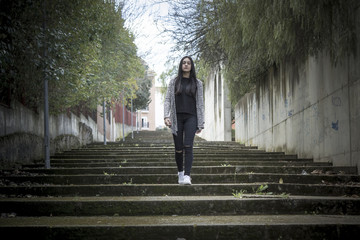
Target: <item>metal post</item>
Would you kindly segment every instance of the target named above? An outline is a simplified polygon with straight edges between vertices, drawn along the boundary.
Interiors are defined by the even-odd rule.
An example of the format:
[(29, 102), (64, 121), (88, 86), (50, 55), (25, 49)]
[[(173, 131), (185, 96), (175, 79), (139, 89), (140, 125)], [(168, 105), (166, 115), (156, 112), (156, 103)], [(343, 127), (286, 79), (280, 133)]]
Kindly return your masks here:
[(48, 169), (50, 168), (50, 146), (49, 127), (49, 114), (48, 95), (48, 81), (46, 76), (45, 75), (44, 84), (44, 127), (44, 134), (45, 160), (45, 168)]
[(138, 110), (136, 110), (136, 128), (138, 134)]
[(45, 168), (48, 169), (50, 168), (50, 148), (49, 127), (49, 114), (48, 93), (48, 86), (47, 69), (46, 62), (47, 54), (45, 38), (46, 34), (46, 0), (44, 0), (43, 3), (43, 25), (42, 23), (43, 31), (43, 43), (44, 71), (44, 150), (45, 164)]
[(125, 141), (125, 129), (124, 131), (125, 119), (124, 117), (125, 113), (125, 104), (124, 91), (123, 94), (123, 99), (122, 97), (123, 101), (123, 115), (122, 113), (123, 117), (123, 122), (122, 120), (123, 124), (122, 122), (123, 137), (123, 141)]
[(138, 113), (138, 131), (141, 130), (141, 126), (142, 128), (141, 123), (142, 125), (141, 118), (141, 109)]
[(106, 114), (105, 103), (105, 99), (103, 102), (103, 124), (104, 140), (104, 145), (106, 145)]
[(133, 123), (133, 99), (131, 95), (131, 126), (132, 136), (132, 140), (134, 138)]

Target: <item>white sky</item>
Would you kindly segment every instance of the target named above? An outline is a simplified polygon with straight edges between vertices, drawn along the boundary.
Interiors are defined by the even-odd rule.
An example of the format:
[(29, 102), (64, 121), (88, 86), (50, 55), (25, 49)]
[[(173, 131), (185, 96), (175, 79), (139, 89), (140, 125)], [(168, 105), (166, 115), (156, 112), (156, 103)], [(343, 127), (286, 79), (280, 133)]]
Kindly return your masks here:
[(128, 17), (126, 12), (123, 13), (124, 17), (126, 20), (125, 26), (135, 35), (135, 43), (138, 48), (138, 55), (147, 62), (150, 68), (156, 72), (156, 79), (158, 79), (161, 73), (172, 67), (166, 64), (171, 48), (174, 44), (170, 36), (166, 36), (163, 33), (164, 28), (160, 24), (156, 24), (156, 20), (162, 17), (167, 16), (169, 7), (167, 3), (161, 3), (161, 0), (128, 0), (125, 4), (134, 4), (130, 11), (136, 11), (141, 12), (143, 8), (146, 11), (139, 17), (135, 17), (135, 15)]
[[(161, 86), (161, 84), (158, 80), (162, 72), (164, 72), (172, 67), (167, 64), (168, 58), (171, 53), (171, 49), (174, 45), (174, 43), (169, 35), (163, 34), (164, 28), (162, 25), (164, 22), (155, 21), (167, 16), (169, 7), (167, 3), (163, 2), (163, 0), (126, 0), (125, 10), (129, 8), (128, 12), (123, 10), (123, 16), (125, 20), (125, 25), (135, 36), (135, 43), (138, 48), (138, 54), (148, 65), (152, 70), (156, 72), (155, 83), (156, 86)], [(157, 93), (154, 100), (155, 102), (155, 110), (156, 114), (155, 125), (157, 127), (164, 127), (163, 116), (163, 106), (162, 97)], [(139, 12), (143, 13), (139, 16), (136, 16)]]

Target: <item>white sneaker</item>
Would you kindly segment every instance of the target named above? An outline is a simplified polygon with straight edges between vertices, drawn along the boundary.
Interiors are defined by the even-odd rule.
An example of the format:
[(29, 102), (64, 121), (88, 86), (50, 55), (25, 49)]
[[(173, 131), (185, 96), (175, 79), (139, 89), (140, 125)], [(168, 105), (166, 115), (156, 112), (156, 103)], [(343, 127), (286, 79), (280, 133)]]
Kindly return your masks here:
[(186, 175), (184, 177), (183, 184), (186, 185), (191, 185), (191, 180), (190, 176)]
[(180, 184), (184, 184), (184, 171), (180, 172), (178, 172), (178, 183)]

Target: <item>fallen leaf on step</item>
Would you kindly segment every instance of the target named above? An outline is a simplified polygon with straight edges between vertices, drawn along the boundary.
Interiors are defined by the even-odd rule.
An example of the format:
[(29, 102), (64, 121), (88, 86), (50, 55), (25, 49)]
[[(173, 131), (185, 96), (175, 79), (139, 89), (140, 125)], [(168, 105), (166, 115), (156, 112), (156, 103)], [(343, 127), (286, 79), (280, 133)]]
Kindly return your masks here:
[(313, 171), (312, 170), (311, 174), (322, 174), (322, 170), (317, 170), (317, 169)]

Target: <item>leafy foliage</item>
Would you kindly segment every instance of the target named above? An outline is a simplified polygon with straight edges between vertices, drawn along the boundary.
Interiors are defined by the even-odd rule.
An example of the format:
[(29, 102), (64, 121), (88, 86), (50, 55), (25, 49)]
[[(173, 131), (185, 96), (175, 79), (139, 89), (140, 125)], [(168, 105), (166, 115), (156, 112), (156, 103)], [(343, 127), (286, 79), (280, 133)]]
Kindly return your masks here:
[[(134, 37), (124, 26), (124, 20), (121, 15), (121, 9), (112, 1), (94, 0), (90, 1), (74, 0), (62, 0), (42, 1), (32, 0), (22, 1), (0, 0), (1, 7), (0, 14), (0, 61), (1, 93), (8, 93), (11, 97), (19, 100), (26, 105), (35, 109), (42, 105), (43, 97), (43, 78), (47, 78), (49, 82), (49, 103), (51, 113), (59, 113), (77, 105), (84, 104), (91, 108), (104, 101), (121, 101), (120, 93), (125, 87), (132, 88), (137, 88), (137, 78), (143, 78), (145, 69), (140, 59), (136, 54), (137, 49), (134, 43)], [(130, 97), (130, 93), (125, 92), (126, 98)]]
[(167, 80), (171, 79), (177, 76), (178, 72), (177, 66), (174, 65), (171, 69), (169, 69), (165, 72), (163, 72), (160, 76), (161, 85), (161, 89), (160, 92), (164, 99), (167, 91)]
[[(149, 105), (151, 100), (150, 98), (150, 94), (151, 94), (149, 90), (152, 86), (152, 79), (150, 75), (149, 76), (149, 71), (150, 71), (146, 65), (146, 69), (145, 74), (142, 78), (139, 78), (135, 81), (137, 81), (137, 86), (134, 97), (136, 97), (133, 101), (133, 108), (136, 109), (144, 109)], [(128, 107), (130, 106), (129, 101), (131, 100), (128, 100)]]
[(231, 101), (235, 103), (246, 93), (253, 89), (258, 81), (262, 79), (271, 66), (280, 64), (285, 61), (303, 62), (308, 56), (313, 56), (324, 50), (330, 54), (335, 65), (341, 56), (355, 52), (356, 42), (355, 25), (356, 27), (355, 13), (360, 3), (356, 0), (320, 0), (316, 1), (308, 0), (299, 1), (295, 0), (214, 0), (210, 1), (204, 0), (183, 0), (172, 2), (172, 11), (168, 20), (173, 25), (167, 29), (178, 43), (178, 48), (188, 52), (190, 51), (204, 62), (211, 67), (224, 66), (226, 80), (228, 81)]

